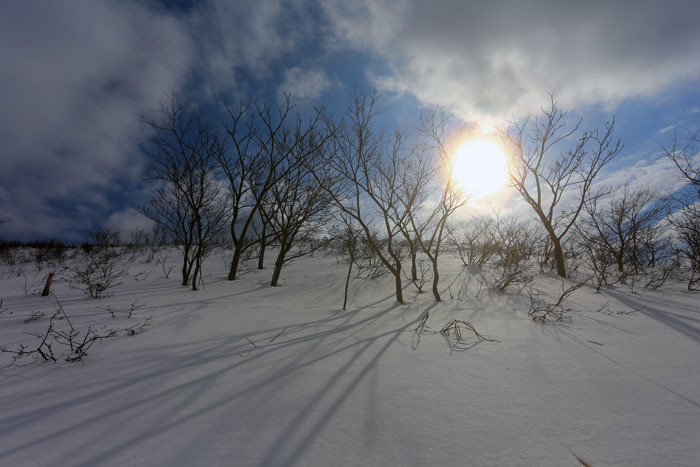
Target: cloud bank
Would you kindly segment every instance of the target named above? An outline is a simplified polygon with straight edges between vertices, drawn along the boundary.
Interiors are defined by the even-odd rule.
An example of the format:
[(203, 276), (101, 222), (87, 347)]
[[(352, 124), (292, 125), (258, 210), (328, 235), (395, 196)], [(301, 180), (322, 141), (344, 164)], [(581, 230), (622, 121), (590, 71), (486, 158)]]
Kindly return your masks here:
[(332, 24), (338, 40), (383, 57), (387, 61), (389, 72), (375, 75), (377, 85), (388, 90), (411, 93), (424, 103), (449, 107), (467, 119), (490, 117), (500, 118), (535, 110), (542, 104), (547, 90), (555, 91), (560, 102), (567, 107), (602, 103), (611, 107), (624, 98), (650, 96), (677, 81), (700, 79), (700, 30), (697, 26), (700, 4), (691, 0), (616, 2), (605, 1), (571, 2), (555, 0), (531, 1), (475, 1), (445, 0), (434, 2), (415, 0), (367, 0), (361, 3), (333, 0), (323, 3), (323, 8)]
[(366, 57), (366, 75), (385, 91), (412, 95), (423, 105), (443, 105), (467, 120), (500, 119), (537, 110), (551, 89), (564, 107), (600, 104), (610, 107), (625, 99), (652, 96), (669, 86), (700, 79), (700, 28), (696, 27), (700, 4), (690, 0), (620, 2), (507, 1), (475, 1), (365, 0), (359, 3), (340, 0), (205, 0), (180, 9), (169, 9), (165, 0), (73, 0), (69, 2), (8, 0), (0, 2), (0, 53), (4, 60), (0, 72), (0, 216), (13, 219), (0, 227), (0, 236), (23, 238), (78, 238), (97, 221), (142, 199), (140, 142), (145, 130), (137, 118), (165, 94), (175, 92), (218, 99), (257, 90), (258, 82), (270, 86), (268, 96), (290, 91), (303, 100), (313, 101), (358, 84), (337, 82), (338, 76), (326, 67), (335, 54), (350, 50)]

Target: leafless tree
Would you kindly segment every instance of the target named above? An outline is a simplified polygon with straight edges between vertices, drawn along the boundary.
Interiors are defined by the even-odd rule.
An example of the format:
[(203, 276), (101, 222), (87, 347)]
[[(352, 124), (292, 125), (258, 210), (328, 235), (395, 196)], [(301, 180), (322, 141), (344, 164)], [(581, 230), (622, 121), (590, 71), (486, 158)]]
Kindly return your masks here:
[(280, 176), (273, 175), (276, 181), (268, 190), (266, 199), (260, 200), (259, 209), (269, 232), (278, 246), (278, 250), (270, 286), (277, 286), (283, 266), (288, 262), (311, 253), (323, 244), (317, 240), (322, 233), (321, 229), (329, 218), (329, 195), (315, 179), (312, 172), (322, 161), (321, 155), (330, 134), (313, 133), (307, 134), (298, 133), (288, 142), (294, 147), (289, 150), (285, 163), (275, 167), (283, 174)]
[(681, 173), (697, 194), (698, 199), (700, 199), (700, 158), (697, 157), (697, 144), (700, 143), (700, 135), (696, 133), (690, 135), (687, 142), (683, 145), (678, 142), (677, 134), (670, 146), (664, 147), (664, 155), (675, 164)]
[(170, 97), (166, 103), (161, 104), (160, 109), (145, 117), (144, 121), (153, 131), (148, 152), (149, 160), (147, 177), (160, 183), (152, 193), (150, 205), (142, 209), (143, 213), (161, 225), (170, 232), (183, 249), (182, 285), (191, 284), (193, 290), (197, 290), (202, 259), (207, 254), (210, 240), (222, 230), (227, 220), (226, 199), (215, 176), (216, 160), (224, 150), (224, 145), (212, 127), (211, 123), (203, 118), (189, 105)]
[(688, 204), (683, 208), (671, 217), (671, 221), (680, 237), (683, 244), (681, 251), (684, 257), (688, 260), (690, 269), (690, 277), (688, 285), (688, 290), (696, 290), (700, 289), (700, 210), (697, 203), (693, 204)]
[(356, 222), (363, 235), (363, 239), (376, 255), (384, 266), (394, 276), (396, 301), (403, 304), (402, 275), (402, 254), (399, 240), (402, 236), (399, 225), (407, 219), (397, 190), (406, 158), (403, 146), (403, 135), (397, 131), (391, 139), (377, 132), (378, 98), (376, 91), (368, 92), (359, 91), (354, 94), (352, 102), (347, 112), (347, 121), (341, 126), (333, 129), (334, 136), (322, 162), (313, 173), (319, 185), (326, 191), (333, 205)]
[[(266, 236), (266, 218), (260, 214), (261, 203), (266, 199), (269, 192), (287, 172), (295, 168), (294, 164), (288, 163), (300, 143), (318, 128), (322, 118), (323, 111), (318, 109), (306, 123), (294, 112), (294, 107), (291, 103), (291, 97), (287, 94), (283, 103), (275, 109), (265, 104), (244, 105), (240, 104), (236, 110), (227, 105), (229, 119), (226, 128), (231, 141), (231, 149), (218, 155), (219, 167), (228, 183), (229, 193), (231, 200), (230, 233), (234, 249), (227, 280), (235, 280), (243, 253), (262, 239), (260, 266), (263, 259)], [(263, 237), (252, 236), (256, 227), (263, 232)], [(263, 225), (254, 225), (260, 221)]]
[(619, 273), (613, 275), (615, 267), (615, 259), (606, 245), (598, 236), (586, 234), (582, 235), (581, 229), (577, 224), (577, 231), (578, 237), (583, 253), (583, 262), (593, 273), (593, 284), (598, 294), (603, 285), (610, 286), (622, 279), (623, 276)]
[(273, 241), (273, 236), (268, 230), (267, 222), (260, 216), (260, 221), (251, 223), (258, 247), (257, 267), (258, 271), (264, 269), (265, 255), (267, 248)]
[(502, 217), (497, 214), (491, 217), (492, 228), (488, 231), (491, 236), (490, 244), (494, 251), (493, 261), (491, 261), (490, 268), (495, 274), (491, 280), (490, 287), (497, 290), (502, 291), (512, 286), (524, 287), (532, 280), (532, 276), (529, 272), (529, 261), (534, 251), (536, 239), (532, 232), (530, 221), (518, 219), (514, 217)]
[(700, 141), (700, 136), (696, 134), (691, 134), (684, 146), (679, 143), (675, 136), (672, 144), (664, 148), (664, 155), (675, 164), (686, 181), (688, 186), (681, 194), (674, 196), (678, 210), (669, 218), (683, 244), (681, 252), (689, 262), (691, 273), (688, 285), (688, 290), (698, 290), (700, 282), (700, 233), (700, 160), (698, 156), (697, 145)]
[(464, 220), (458, 221), (448, 226), (448, 235), (447, 240), (453, 255), (460, 259), (463, 266), (470, 266), (483, 267), (496, 252), (496, 248), (492, 241), (493, 218), (486, 216), (479, 216)]
[(664, 240), (658, 223), (668, 214), (668, 204), (663, 200), (655, 196), (646, 188), (633, 191), (627, 183), (612, 194), (607, 200), (595, 193), (584, 202), (584, 208), (588, 215), (583, 217), (577, 229), (580, 237), (586, 242), (597, 244), (607, 249), (609, 254), (614, 258), (618, 272), (622, 274), (638, 274), (643, 267), (653, 267), (659, 258)]
[[(439, 111), (433, 111), (423, 114), (419, 131), (426, 140), (429, 151), (419, 151), (416, 158), (407, 164), (405, 180), (400, 186), (401, 194), (400, 199), (415, 236), (416, 241), (432, 265), (432, 291), (436, 302), (442, 301), (439, 291), (439, 269), (438, 259), (443, 247), (442, 243), (447, 234), (446, 226), (450, 215), (467, 203), (468, 198), (464, 192), (458, 188), (453, 172), (453, 163), (450, 149), (447, 144), (445, 132), (447, 123), (446, 113)], [(422, 193), (431, 188), (437, 192), (438, 198), (434, 208), (424, 213), (421, 206), (425, 200)], [(424, 156), (431, 153), (435, 156), (432, 160)]]
[[(562, 241), (574, 225), (582, 210), (593, 181), (602, 168), (622, 150), (621, 142), (614, 139), (614, 119), (601, 129), (583, 131), (573, 145), (569, 143), (579, 131), (581, 119), (572, 127), (567, 126), (567, 113), (559, 108), (551, 93), (549, 107), (542, 109), (542, 117), (527, 117), (523, 120), (514, 122), (506, 136), (511, 146), (513, 160), (510, 169), (510, 181), (527, 203), (532, 207), (545, 229), (551, 241), (558, 275), (565, 278), (567, 274)], [(559, 156), (553, 156), (554, 151), (559, 151)]]
[[(403, 238), (403, 243), (410, 259), (410, 280), (421, 294), (426, 271), (419, 270), (419, 261), (418, 257), (422, 250), (420, 237), (424, 234), (424, 229), (428, 227), (427, 223), (423, 225), (419, 221), (412, 222), (411, 213), (419, 209), (428, 197), (429, 192), (427, 188), (433, 177), (427, 166), (427, 160), (425, 156), (428, 149), (426, 145), (422, 145), (414, 149), (414, 155), (419, 155), (405, 160), (401, 168), (401, 182), (394, 184), (400, 204), (393, 207), (394, 212), (392, 218), (396, 220), (396, 225)], [(404, 212), (403, 216), (399, 211)]]
[(360, 247), (360, 241), (362, 234), (353, 219), (345, 213), (341, 211), (334, 213), (334, 217), (338, 221), (339, 225), (334, 227), (335, 231), (331, 234), (340, 242), (340, 248), (348, 263), (348, 267), (344, 289), (343, 310), (347, 309), (349, 287), (353, 268), (357, 261)]

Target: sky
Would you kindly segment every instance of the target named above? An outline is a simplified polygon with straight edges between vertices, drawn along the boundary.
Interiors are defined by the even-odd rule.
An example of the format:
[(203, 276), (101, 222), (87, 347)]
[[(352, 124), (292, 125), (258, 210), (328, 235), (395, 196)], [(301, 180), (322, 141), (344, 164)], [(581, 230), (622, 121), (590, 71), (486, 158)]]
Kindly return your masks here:
[(628, 179), (636, 185), (671, 191), (681, 183), (673, 167), (659, 155), (662, 146), (700, 129), (700, 3), (693, 0), (644, 1), (546, 1), (296, 0), (178, 1), (132, 0), (3, 0), (0, 4), (0, 218), (11, 219), (0, 227), (0, 238), (25, 240), (55, 238), (78, 241), (105, 221), (127, 230), (147, 225), (134, 208), (146, 203), (149, 185), (143, 178), (144, 157), (141, 146), (148, 133), (140, 118), (168, 94), (183, 96), (215, 114), (225, 102), (246, 98), (274, 103), (286, 92), (291, 92), (300, 106), (326, 105), (334, 113), (342, 112), (351, 90), (376, 86), (384, 96), (388, 117), (410, 130), (421, 111), (441, 105), (457, 118), (486, 128), (539, 110), (553, 91), (560, 105), (591, 129), (615, 115), (617, 134), (626, 148), (602, 176), (607, 182)]

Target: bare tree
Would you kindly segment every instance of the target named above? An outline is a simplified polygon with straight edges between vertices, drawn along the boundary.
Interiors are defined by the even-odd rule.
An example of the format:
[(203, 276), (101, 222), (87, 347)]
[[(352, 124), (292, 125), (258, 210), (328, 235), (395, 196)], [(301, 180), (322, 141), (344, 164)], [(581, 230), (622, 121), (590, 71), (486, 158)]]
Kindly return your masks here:
[[(226, 105), (230, 119), (226, 127), (231, 140), (231, 150), (218, 155), (219, 166), (228, 184), (231, 201), (230, 233), (234, 248), (233, 256), (227, 280), (235, 280), (243, 253), (263, 238), (261, 252), (263, 257), (266, 236), (265, 217), (260, 215), (260, 206), (270, 190), (294, 165), (287, 163), (296, 149), (296, 145), (302, 141), (318, 128), (323, 113), (319, 109), (308, 122), (303, 122), (294, 112), (294, 107), (291, 103), (291, 98), (288, 94), (283, 102), (276, 110), (267, 105), (239, 105), (238, 110)], [(251, 235), (257, 227), (264, 232), (262, 237), (255, 238)], [(261, 226), (256, 226), (255, 222), (262, 222)]]
[(448, 232), (447, 241), (451, 247), (450, 249), (453, 255), (460, 259), (464, 267), (469, 266), (483, 267), (496, 252), (496, 248), (492, 241), (493, 218), (486, 216), (481, 216), (459, 221), (448, 226)]
[(352, 218), (346, 214), (341, 212), (337, 216), (342, 225), (340, 233), (335, 234), (340, 239), (343, 253), (347, 256), (348, 263), (348, 267), (344, 289), (343, 310), (347, 310), (348, 294), (350, 281), (353, 267), (357, 259), (359, 247), (359, 240), (362, 233), (356, 226)]
[(664, 148), (664, 155), (675, 164), (687, 182), (687, 187), (680, 195), (674, 196), (678, 210), (670, 217), (670, 221), (678, 234), (683, 244), (681, 252), (689, 262), (691, 274), (688, 285), (688, 290), (697, 290), (700, 279), (697, 275), (700, 275), (700, 159), (697, 154), (697, 145), (700, 141), (698, 134), (692, 134), (685, 145), (681, 145), (675, 136), (671, 145)]
[[(563, 151), (562, 146), (571, 140), (580, 129), (581, 119), (571, 128), (567, 127), (566, 117), (567, 113), (558, 107), (551, 93), (549, 107), (542, 109), (542, 117), (528, 117), (512, 125), (506, 136), (512, 147), (513, 161), (510, 171), (510, 181), (527, 203), (532, 207), (551, 240), (558, 276), (567, 277), (562, 241), (574, 225), (583, 208), (594, 179), (603, 167), (622, 151), (620, 140), (614, 141), (614, 119), (602, 128), (582, 132), (575, 143), (570, 145), (568, 151)], [(554, 151), (561, 151), (558, 156), (552, 157)]]
[[(276, 167), (283, 174), (279, 177), (275, 176), (276, 181), (268, 191), (267, 199), (259, 201), (260, 209), (266, 226), (279, 248), (270, 285), (277, 286), (283, 266), (292, 260), (311, 253), (323, 244), (316, 241), (321, 233), (320, 229), (328, 219), (328, 209), (329, 199), (328, 192), (321, 187), (312, 174), (316, 165), (322, 162), (321, 156), (328, 134), (310, 133), (298, 133), (289, 142), (293, 147), (285, 163)], [(297, 246), (296, 251), (292, 251)]]
[[(404, 239), (404, 243), (408, 252), (411, 261), (410, 280), (416, 287), (419, 293), (422, 293), (422, 287), (424, 283), (425, 271), (421, 271), (419, 278), (419, 264), (418, 255), (422, 251), (421, 238), (428, 226), (417, 221), (412, 222), (411, 212), (419, 210), (429, 195), (428, 186), (433, 179), (432, 173), (427, 166), (428, 161), (425, 155), (428, 150), (427, 145), (422, 144), (413, 151), (417, 156), (406, 160), (402, 165), (400, 175), (401, 179), (400, 183), (395, 183), (396, 196), (400, 203), (393, 207), (394, 212), (392, 217), (397, 221), (396, 225)], [(404, 212), (403, 216), (399, 211)]]
[(401, 236), (400, 225), (406, 219), (397, 188), (400, 184), (405, 158), (403, 150), (403, 135), (397, 131), (391, 139), (376, 131), (376, 121), (378, 114), (378, 96), (375, 90), (369, 93), (359, 91), (353, 95), (353, 100), (347, 112), (347, 122), (341, 127), (333, 129), (333, 136), (329, 149), (324, 155), (324, 160), (313, 173), (316, 180), (327, 193), (333, 205), (356, 222), (363, 235), (364, 240), (385, 267), (394, 276), (396, 301), (403, 304), (402, 275), (402, 254), (399, 240)]
[[(438, 259), (443, 247), (442, 243), (447, 233), (446, 225), (450, 215), (467, 203), (468, 198), (463, 191), (459, 189), (453, 174), (453, 163), (450, 150), (446, 143), (445, 131), (447, 123), (446, 113), (439, 111), (432, 111), (422, 116), (419, 132), (426, 138), (428, 147), (436, 157), (432, 161), (424, 158), (428, 151), (419, 151), (417, 159), (407, 165), (407, 175), (404, 182), (400, 185), (402, 194), (400, 198), (418, 244), (432, 265), (432, 291), (436, 302), (442, 301), (439, 291), (439, 270)], [(421, 204), (426, 199), (421, 199), (421, 194), (427, 188), (432, 186), (439, 196), (434, 208), (421, 216)], [(440, 179), (434, 174), (442, 173)]]
[(597, 235), (590, 235), (586, 232), (577, 224), (576, 230), (583, 253), (583, 263), (589, 267), (593, 274), (594, 285), (598, 294), (602, 286), (606, 285), (610, 286), (619, 281), (623, 277), (618, 273), (614, 278), (612, 275), (615, 263), (615, 259), (606, 245)]
[(664, 155), (675, 164), (683, 176), (695, 191), (699, 200), (700, 198), (700, 158), (697, 157), (697, 151), (696, 146), (700, 141), (700, 135), (696, 133), (690, 135), (685, 145), (679, 143), (676, 134), (671, 145), (664, 147)]
[[(584, 202), (584, 207), (588, 215), (582, 219), (577, 233), (586, 241), (604, 246), (615, 260), (618, 272), (624, 274), (638, 274), (643, 267), (653, 267), (657, 260), (661, 233), (658, 224), (668, 213), (668, 204), (655, 196), (647, 189), (632, 190), (627, 182), (622, 187), (615, 191), (604, 206), (600, 206), (603, 198), (596, 192)], [(630, 269), (625, 268), (628, 264)]]
[(495, 274), (491, 280), (490, 287), (501, 292), (512, 286), (518, 286), (522, 288), (532, 280), (532, 274), (528, 273), (529, 267), (528, 263), (535, 249), (536, 238), (532, 233), (531, 221), (521, 220), (514, 217), (502, 217), (496, 214), (491, 219), (489, 233), (491, 239), (489, 243), (492, 247), (494, 252), (494, 260), (490, 265)]
[(684, 257), (688, 260), (690, 269), (690, 277), (688, 285), (688, 290), (698, 290), (700, 282), (700, 210), (697, 203), (693, 204), (688, 204), (671, 217), (671, 222), (674, 226), (684, 246), (680, 250)]
[(261, 214), (259, 221), (251, 224), (254, 232), (258, 247), (257, 269), (260, 270), (264, 269), (265, 254), (268, 246), (273, 242), (273, 236), (268, 230), (267, 223)]
[(203, 118), (190, 106), (171, 98), (143, 121), (154, 131), (150, 139), (148, 178), (160, 182), (152, 194), (150, 205), (142, 209), (143, 213), (167, 229), (183, 248), (182, 285), (191, 284), (193, 290), (197, 290), (202, 259), (207, 254), (210, 240), (221, 231), (227, 220), (226, 200), (215, 177), (216, 160), (224, 150), (224, 146), (208, 121)]

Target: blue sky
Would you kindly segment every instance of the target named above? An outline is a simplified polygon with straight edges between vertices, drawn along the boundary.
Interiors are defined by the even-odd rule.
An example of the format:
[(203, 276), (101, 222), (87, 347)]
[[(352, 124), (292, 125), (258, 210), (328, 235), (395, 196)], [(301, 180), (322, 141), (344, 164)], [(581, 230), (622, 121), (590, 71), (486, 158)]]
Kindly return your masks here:
[(108, 220), (127, 228), (142, 223), (132, 208), (144, 203), (149, 188), (142, 178), (143, 157), (138, 148), (146, 133), (138, 118), (167, 93), (179, 93), (214, 111), (225, 101), (243, 97), (274, 102), (283, 91), (293, 92), (302, 107), (322, 104), (339, 114), (354, 87), (378, 86), (388, 103), (387, 118), (410, 130), (422, 109), (438, 105), (467, 122), (495, 122), (536, 111), (547, 99), (547, 91), (554, 91), (561, 105), (584, 118), (584, 127), (595, 127), (614, 114), (625, 150), (605, 176), (610, 181), (630, 178), (637, 184), (670, 191), (679, 183), (673, 168), (659, 157), (659, 145), (667, 143), (676, 131), (680, 137), (700, 128), (700, 6), (696, 1), (576, 2), (555, 1), (461, 1), (377, 0), (139, 1), (93, 0), (52, 1), (5, 0), (0, 3), (0, 142), (0, 216), (12, 219), (0, 227), (0, 237), (24, 239), (47, 238), (81, 239), (85, 232)]

